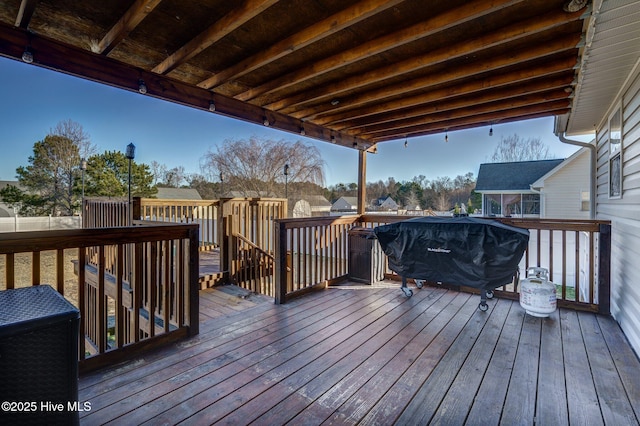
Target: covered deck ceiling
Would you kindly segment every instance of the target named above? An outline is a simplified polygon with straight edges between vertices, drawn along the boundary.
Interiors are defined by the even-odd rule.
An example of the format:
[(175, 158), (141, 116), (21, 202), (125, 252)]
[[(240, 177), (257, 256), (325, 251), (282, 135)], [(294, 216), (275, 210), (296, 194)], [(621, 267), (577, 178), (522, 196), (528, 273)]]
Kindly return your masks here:
[(581, 42), (590, 9), (586, 0), (436, 0), (430, 2), (402, 0), (248, 0), (241, 2), (222, 0), (7, 0), (0, 3), (0, 55), (21, 60), (26, 50), (30, 53), (34, 64), (136, 92), (142, 87), (151, 96), (361, 150), (375, 150), (375, 143), (505, 122), (570, 113), (581, 54)]

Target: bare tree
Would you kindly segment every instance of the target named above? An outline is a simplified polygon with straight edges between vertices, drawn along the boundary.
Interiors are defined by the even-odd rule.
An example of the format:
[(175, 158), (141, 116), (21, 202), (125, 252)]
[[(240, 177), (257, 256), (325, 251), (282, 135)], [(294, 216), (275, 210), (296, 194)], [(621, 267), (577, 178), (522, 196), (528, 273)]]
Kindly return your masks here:
[(166, 171), (164, 178), (162, 183), (170, 187), (178, 188), (182, 185), (187, 181), (187, 175), (184, 166), (177, 166)]
[(50, 130), (49, 134), (62, 137), (70, 140), (73, 144), (77, 146), (80, 157), (87, 159), (97, 153), (97, 147), (91, 142), (90, 135), (84, 131), (82, 125), (70, 119), (58, 122), (56, 126)]
[(318, 150), (314, 146), (306, 144), (301, 141), (292, 142), (283, 140), (264, 139), (253, 136), (248, 139), (228, 139), (214, 151), (208, 151), (203, 158), (201, 163), (209, 176), (216, 176), (220, 175), (224, 176), (225, 191), (234, 190), (241, 192), (245, 196), (260, 194), (267, 196), (284, 196), (285, 177), (284, 172), (284, 166), (288, 165), (287, 183), (308, 182), (323, 185), (324, 178), (323, 169), (324, 163)]
[(157, 161), (153, 160), (150, 165), (151, 173), (153, 177), (153, 184), (163, 183), (162, 182), (167, 172), (167, 166), (163, 164), (158, 163)]
[(505, 138), (502, 137), (491, 158), (491, 162), (514, 162), (521, 161), (542, 160), (552, 158), (552, 155), (549, 154), (549, 148), (542, 142), (540, 138), (535, 138), (521, 139), (516, 133)]

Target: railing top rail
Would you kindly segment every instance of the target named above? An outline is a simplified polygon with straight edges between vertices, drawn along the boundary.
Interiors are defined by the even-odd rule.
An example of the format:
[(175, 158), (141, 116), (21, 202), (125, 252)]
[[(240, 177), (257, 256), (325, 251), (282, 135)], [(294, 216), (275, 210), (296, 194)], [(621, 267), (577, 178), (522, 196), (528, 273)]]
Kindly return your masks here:
[[(606, 220), (572, 219), (551, 219), (529, 218), (497, 218), (481, 217), (484, 219), (496, 220), (511, 225), (529, 229), (577, 231), (594, 232), (599, 231), (600, 225), (609, 225), (612, 223)], [(415, 219), (420, 216), (402, 215), (389, 215), (365, 214), (363, 215), (352, 215), (305, 218), (298, 218), (278, 219), (277, 222), (283, 224), (286, 229), (292, 228), (314, 226), (323, 226), (335, 224), (368, 223), (391, 223), (411, 219)]]
[(226, 202), (231, 201), (255, 201), (276, 202), (281, 202), (287, 200), (283, 198), (277, 198), (255, 197), (241, 197), (229, 198), (223, 197), (220, 199)]
[(327, 216), (311, 218), (297, 218), (275, 219), (275, 222), (283, 225), (287, 229), (311, 226), (322, 226), (342, 224), (350, 224), (360, 222), (360, 215), (347, 215), (345, 216)]
[(17, 253), (86, 247), (101, 245), (114, 245), (118, 244), (188, 238), (191, 232), (198, 229), (198, 224), (159, 224), (147, 225), (142, 221), (135, 221), (143, 226), (99, 228), (92, 228), (68, 230), (38, 231), (11, 233), (0, 233), (0, 254)]
[(583, 231), (588, 232), (598, 232), (600, 225), (611, 225), (610, 221), (603, 220), (577, 219), (551, 219), (529, 218), (487, 218), (489, 219), (496, 220), (506, 224), (530, 229), (553, 230)]
[(203, 206), (216, 205), (221, 202), (218, 200), (206, 200), (184, 199), (164, 199), (144, 198), (140, 198), (141, 205), (146, 206), (161, 206), (184, 205), (190, 205)]
[(360, 217), (359, 221), (366, 223), (391, 223), (410, 219), (414, 219), (418, 217), (422, 217), (423, 216), (403, 215), (394, 215), (384, 214), (386, 215), (378, 214), (366, 214), (366, 213)]

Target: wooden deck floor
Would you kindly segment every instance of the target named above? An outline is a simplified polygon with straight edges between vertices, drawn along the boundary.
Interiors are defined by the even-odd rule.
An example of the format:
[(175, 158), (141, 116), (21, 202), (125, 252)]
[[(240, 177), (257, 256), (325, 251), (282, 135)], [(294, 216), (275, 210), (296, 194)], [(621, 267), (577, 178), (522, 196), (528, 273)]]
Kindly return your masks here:
[(546, 320), (525, 315), (518, 302), (490, 299), (487, 313), (477, 310), (479, 296), (426, 286), (407, 299), (394, 284), (377, 287), (359, 286), (324, 289), (281, 306), (257, 302), (243, 310), (208, 319), (209, 299), (204, 296), (201, 335), (122, 365), (85, 376), (80, 381), (80, 401), (91, 401), (92, 411), (82, 413), (81, 424), (252, 424), (263, 425), (365, 424), (388, 425), (448, 424), (455, 425), (536, 424), (540, 425), (585, 424), (633, 425), (640, 421), (640, 364), (614, 319), (562, 309)]

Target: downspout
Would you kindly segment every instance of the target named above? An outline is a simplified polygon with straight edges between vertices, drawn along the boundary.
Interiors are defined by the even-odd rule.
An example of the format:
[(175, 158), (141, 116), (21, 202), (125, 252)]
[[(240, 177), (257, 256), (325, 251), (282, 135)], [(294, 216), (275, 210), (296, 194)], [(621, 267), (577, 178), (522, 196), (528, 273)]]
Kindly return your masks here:
[(564, 133), (556, 133), (557, 136), (561, 142), (586, 148), (589, 148), (590, 152), (590, 219), (596, 219), (596, 190), (597, 156), (595, 144), (587, 143), (579, 141), (568, 139), (564, 136)]

